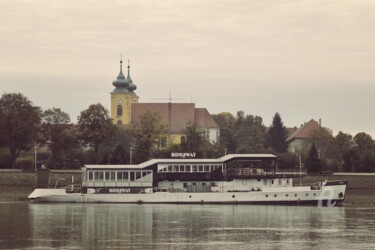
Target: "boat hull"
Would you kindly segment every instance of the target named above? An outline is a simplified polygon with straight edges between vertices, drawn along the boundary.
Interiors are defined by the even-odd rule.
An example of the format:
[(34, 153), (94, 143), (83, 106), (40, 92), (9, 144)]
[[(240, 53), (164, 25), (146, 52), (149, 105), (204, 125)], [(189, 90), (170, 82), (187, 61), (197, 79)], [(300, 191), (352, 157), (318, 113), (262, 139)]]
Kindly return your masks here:
[(111, 193), (107, 194), (95, 193), (66, 193), (64, 189), (36, 189), (28, 198), (35, 202), (58, 202), (89, 203), (155, 203), (192, 204), (292, 204), (297, 205), (306, 204), (329, 205), (337, 205), (343, 202), (345, 198), (346, 185), (338, 185), (336, 186), (326, 186), (319, 190), (312, 190), (302, 187), (280, 188), (261, 191), (235, 192), (204, 192), (200, 193), (196, 192), (165, 192), (143, 193)]

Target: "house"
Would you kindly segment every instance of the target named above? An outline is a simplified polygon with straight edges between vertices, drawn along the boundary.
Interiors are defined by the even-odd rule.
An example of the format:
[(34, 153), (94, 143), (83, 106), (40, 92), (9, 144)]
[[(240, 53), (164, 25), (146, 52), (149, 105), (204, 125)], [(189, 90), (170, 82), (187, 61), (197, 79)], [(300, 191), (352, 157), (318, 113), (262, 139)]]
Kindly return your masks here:
[(319, 119), (319, 123), (311, 118), (311, 120), (303, 125), (299, 128), (295, 128), (295, 131), (290, 133), (286, 140), (288, 144), (288, 152), (295, 153), (300, 153), (311, 147), (311, 139), (310, 141), (313, 132), (321, 128), (321, 123)]

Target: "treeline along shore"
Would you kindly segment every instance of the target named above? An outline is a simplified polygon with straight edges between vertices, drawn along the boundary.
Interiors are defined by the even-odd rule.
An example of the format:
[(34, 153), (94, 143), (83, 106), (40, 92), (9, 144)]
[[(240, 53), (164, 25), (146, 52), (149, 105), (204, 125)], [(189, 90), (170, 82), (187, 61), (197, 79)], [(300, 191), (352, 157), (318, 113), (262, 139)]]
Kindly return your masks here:
[[(41, 187), (50, 187), (50, 188), (67, 186), (73, 182), (76, 184), (81, 184), (81, 170), (60, 170), (40, 171), (36, 172), (32, 171), (12, 170), (4, 170), (6, 169), (0, 171), (0, 201), (25, 201), (34, 188), (38, 186)], [(301, 185), (307, 185), (326, 180), (341, 180), (345, 179), (349, 181), (346, 195), (345, 204), (350, 205), (375, 204), (375, 174), (343, 173), (336, 173), (333, 175), (308, 175), (301, 178)], [(300, 185), (300, 179), (296, 177), (293, 181), (295, 186)]]

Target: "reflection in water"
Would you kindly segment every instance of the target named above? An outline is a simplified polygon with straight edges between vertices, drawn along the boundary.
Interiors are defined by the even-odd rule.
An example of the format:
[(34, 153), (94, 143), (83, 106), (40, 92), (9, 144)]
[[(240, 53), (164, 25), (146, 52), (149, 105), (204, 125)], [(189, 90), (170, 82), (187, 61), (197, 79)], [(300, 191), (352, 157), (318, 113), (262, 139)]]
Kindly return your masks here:
[(375, 227), (374, 208), (342, 207), (329, 208), (284, 206), (184, 205), (88, 204), (39, 204), (17, 203), (0, 203), (0, 248), (59, 248), (80, 249), (84, 248), (97, 249), (163, 249), (167, 248), (180, 249), (192, 248), (227, 249), (305, 249), (315, 248), (330, 249), (350, 248), (355, 249), (374, 248), (374, 237), (371, 232)]

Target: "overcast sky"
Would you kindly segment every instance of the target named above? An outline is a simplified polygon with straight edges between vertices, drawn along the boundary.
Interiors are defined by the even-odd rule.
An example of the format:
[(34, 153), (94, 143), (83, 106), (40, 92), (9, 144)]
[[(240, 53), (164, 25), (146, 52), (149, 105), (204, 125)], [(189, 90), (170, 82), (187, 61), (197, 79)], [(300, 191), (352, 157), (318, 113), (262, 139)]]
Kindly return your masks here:
[(163, 102), (157, 99), (168, 98), (170, 89), (177, 102), (195, 102), (197, 107), (206, 107), (211, 114), (227, 111), (235, 114), (238, 110), (263, 117), (265, 125), (269, 125), (275, 112), (279, 112), (286, 126), (293, 127), (313, 119), (322, 119), (322, 123), (336, 133), (341, 130), (352, 134), (363, 131), (375, 136), (375, 0), (246, 0), (242, 1), (210, 0), (107, 1), (97, 0), (86, 1), (68, 0), (0, 0), (0, 92), (20, 92), (43, 109), (58, 107), (70, 114), (74, 122), (80, 112), (91, 104), (100, 102), (109, 109), (112, 82), (118, 74), (120, 54), (131, 61), (131, 75), (138, 88), (136, 92), (140, 97), (140, 102)]

